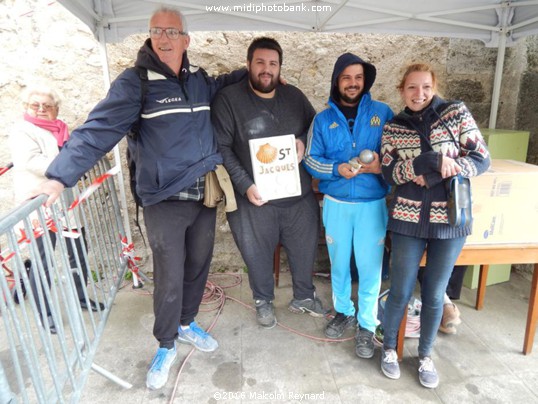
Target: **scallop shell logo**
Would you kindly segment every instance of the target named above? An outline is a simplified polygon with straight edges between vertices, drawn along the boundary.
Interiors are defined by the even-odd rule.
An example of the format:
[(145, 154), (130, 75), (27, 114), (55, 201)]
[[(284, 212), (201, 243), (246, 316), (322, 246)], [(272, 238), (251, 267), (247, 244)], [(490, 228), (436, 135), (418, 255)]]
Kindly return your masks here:
[(268, 143), (265, 144), (260, 146), (260, 147), (256, 155), (257, 158), (261, 163), (268, 164), (272, 162), (276, 159), (277, 155), (277, 148), (276, 148), (272, 146)]

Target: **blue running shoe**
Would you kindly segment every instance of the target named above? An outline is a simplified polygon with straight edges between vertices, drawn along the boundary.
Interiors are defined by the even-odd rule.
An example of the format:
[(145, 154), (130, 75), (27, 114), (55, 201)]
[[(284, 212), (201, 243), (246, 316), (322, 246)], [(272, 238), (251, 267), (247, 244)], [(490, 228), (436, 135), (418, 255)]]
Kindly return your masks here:
[(182, 329), (180, 326), (178, 329), (178, 336), (177, 338), (179, 342), (192, 345), (199, 350), (203, 352), (210, 352), (215, 351), (218, 347), (218, 342), (209, 334), (202, 329), (194, 321), (190, 323), (190, 324), (188, 329)]
[(395, 349), (386, 349), (382, 348), (381, 363), (381, 369), (384, 375), (391, 379), (395, 379), (395, 380), (400, 378), (400, 370), (398, 360), (398, 355)]
[(439, 377), (437, 373), (436, 369), (432, 360), (430, 357), (425, 357), (419, 360), (420, 365), (418, 370), (419, 374), (419, 380), (421, 384), (425, 387), (430, 388), (436, 388), (439, 384)]
[(146, 384), (148, 388), (152, 390), (159, 389), (165, 385), (168, 379), (170, 369), (176, 358), (177, 354), (175, 346), (171, 349), (163, 348), (159, 348), (150, 366), (147, 376)]

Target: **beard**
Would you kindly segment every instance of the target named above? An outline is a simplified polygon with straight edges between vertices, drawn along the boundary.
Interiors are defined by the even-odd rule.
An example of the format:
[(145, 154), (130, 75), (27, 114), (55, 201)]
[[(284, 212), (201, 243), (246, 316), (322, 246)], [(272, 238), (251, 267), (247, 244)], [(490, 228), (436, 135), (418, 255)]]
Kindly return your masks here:
[(359, 94), (354, 97), (350, 97), (344, 94), (340, 93), (340, 99), (345, 102), (349, 104), (356, 104), (359, 102), (362, 95), (362, 90)]
[(277, 74), (276, 77), (272, 76), (270, 82), (266, 85), (262, 84), (262, 81), (259, 73), (256, 77), (252, 72), (249, 72), (249, 81), (252, 87), (256, 90), (262, 93), (271, 93), (275, 88), (279, 82), (280, 74)]

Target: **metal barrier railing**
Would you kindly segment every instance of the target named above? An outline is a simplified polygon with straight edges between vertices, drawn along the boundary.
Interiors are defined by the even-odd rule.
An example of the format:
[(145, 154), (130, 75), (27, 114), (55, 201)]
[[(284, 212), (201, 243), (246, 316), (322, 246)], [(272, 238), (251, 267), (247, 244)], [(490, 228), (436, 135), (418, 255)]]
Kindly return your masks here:
[(124, 234), (121, 209), (118, 201), (114, 177), (109, 177), (82, 203), (69, 210), (75, 196), (85, 192), (87, 188), (111, 169), (106, 158), (89, 171), (74, 189), (66, 190), (58, 201), (49, 209), (44, 208), (45, 194), (26, 202), (0, 219), (0, 259), (2, 266), (0, 273), (0, 312), (3, 325), (0, 330), (0, 403), (33, 403), (78, 402), (90, 370), (93, 369), (125, 387), (131, 386), (93, 363), (95, 354), (114, 300), (124, 277), (127, 267), (122, 241)]

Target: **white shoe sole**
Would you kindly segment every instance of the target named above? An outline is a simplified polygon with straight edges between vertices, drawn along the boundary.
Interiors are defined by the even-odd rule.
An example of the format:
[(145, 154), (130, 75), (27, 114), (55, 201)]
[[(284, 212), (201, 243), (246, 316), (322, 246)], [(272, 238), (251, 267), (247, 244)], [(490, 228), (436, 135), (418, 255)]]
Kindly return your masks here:
[(432, 388), (437, 388), (439, 384), (439, 381), (435, 382), (437, 383), (430, 384), (423, 382), (419, 377), (419, 381), (422, 386), (427, 388), (434, 389)]
[(306, 308), (300, 307), (302, 308), (297, 308), (292, 306), (288, 306), (288, 310), (293, 313), (297, 314), (301, 314), (306, 313), (313, 317), (322, 318), (320, 317), (325, 317), (325, 314), (315, 312), (310, 310)]
[(218, 348), (218, 344), (215, 348), (203, 348), (196, 345), (196, 344), (189, 340), (185, 339), (180, 339), (180, 337), (177, 337), (177, 341), (183, 344), (186, 344), (194, 346), (196, 349), (202, 352), (213, 352)]
[(274, 318), (274, 322), (270, 324), (264, 325), (266, 324), (262, 324), (258, 319), (257, 322), (261, 327), (262, 327), (266, 329), (270, 329), (274, 328), (277, 324), (277, 320), (275, 316)]
[(382, 366), (381, 369), (384, 375), (389, 378), (393, 380), (398, 380), (400, 378), (400, 374), (395, 375), (387, 372)]

